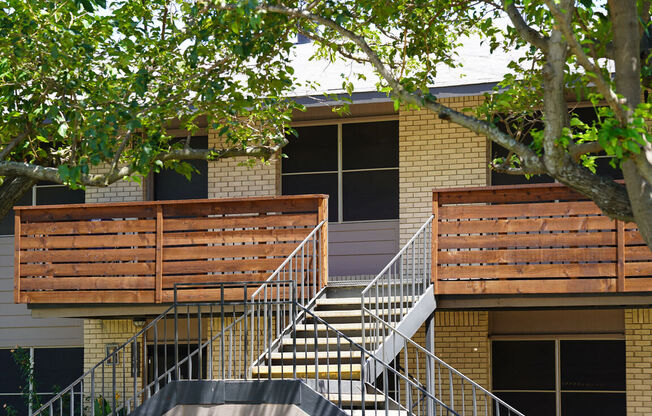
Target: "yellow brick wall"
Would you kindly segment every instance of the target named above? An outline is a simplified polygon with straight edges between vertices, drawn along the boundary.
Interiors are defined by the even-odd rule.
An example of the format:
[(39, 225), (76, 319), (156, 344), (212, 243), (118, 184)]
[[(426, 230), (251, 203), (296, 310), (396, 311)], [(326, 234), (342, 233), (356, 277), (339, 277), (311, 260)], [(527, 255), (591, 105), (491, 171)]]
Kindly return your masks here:
[[(273, 159), (267, 163), (258, 162), (252, 167), (241, 165), (246, 159), (240, 157), (209, 162), (208, 169), (208, 198), (248, 197), (253, 196), (268, 196), (280, 194), (280, 164), (277, 159)], [(209, 147), (220, 147), (221, 142), (215, 131), (211, 130), (209, 134)]]
[[(143, 184), (132, 181), (124, 180), (120, 180), (107, 187), (87, 187), (85, 193), (85, 199), (86, 203), (99, 203), (122, 202), (127, 202), (140, 201), (144, 200), (145, 194)], [(108, 169), (108, 165), (97, 168), (99, 172), (104, 169)]]
[(626, 371), (626, 380), (627, 412), (628, 416), (648, 415), (652, 414), (652, 309), (625, 309)]
[[(485, 137), (477, 135), (464, 128), (438, 118), (436, 114), (427, 110), (400, 111), (399, 120), (399, 161), (400, 233), (401, 241), (406, 242), (431, 214), (432, 189), (442, 187), (483, 186), (488, 185), (487, 172), (487, 142)], [(483, 97), (442, 98), (441, 102), (458, 110), (479, 105)]]
[[(488, 311), (435, 311), (435, 354), (445, 362), (486, 389), (490, 390), (490, 344), (488, 336)], [(462, 408), (460, 377), (454, 378), (458, 387), (455, 391), (455, 409)], [(466, 383), (464, 398), (465, 404), (469, 409), (472, 404), (473, 391)], [(478, 390), (477, 394), (479, 415), (484, 413), (484, 398)], [(448, 379), (448, 370), (441, 373), (442, 381), (442, 391), (446, 391), (449, 384)], [(442, 398), (444, 403), (448, 404), (450, 400), (446, 392)], [(435, 386), (438, 391), (439, 386)]]

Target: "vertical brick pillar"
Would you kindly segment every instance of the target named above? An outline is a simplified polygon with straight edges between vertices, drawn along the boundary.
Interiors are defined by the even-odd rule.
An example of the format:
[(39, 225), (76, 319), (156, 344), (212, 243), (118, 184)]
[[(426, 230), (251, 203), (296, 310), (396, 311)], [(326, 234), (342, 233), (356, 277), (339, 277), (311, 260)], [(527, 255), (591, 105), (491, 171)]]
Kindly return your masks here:
[(652, 414), (652, 309), (625, 309), (625, 318), (626, 358), (626, 380), (627, 414), (629, 416)]

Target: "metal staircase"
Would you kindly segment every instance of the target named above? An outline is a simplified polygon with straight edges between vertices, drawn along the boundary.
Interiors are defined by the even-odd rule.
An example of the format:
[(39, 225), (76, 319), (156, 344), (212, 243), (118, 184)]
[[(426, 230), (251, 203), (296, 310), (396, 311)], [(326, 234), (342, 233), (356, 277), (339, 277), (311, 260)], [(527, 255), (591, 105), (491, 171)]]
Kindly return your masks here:
[[(322, 279), (313, 248), (324, 223), (320, 223), (265, 282), (180, 285), (175, 286), (175, 302), (170, 308), (34, 413), (38, 415), (105, 415), (152, 414), (146, 410), (150, 398), (158, 399), (173, 382), (200, 380), (208, 382), (235, 380), (252, 383), (297, 380), (331, 402), (333, 414), (364, 415), (523, 415), (448, 365), (411, 339), (435, 308), (430, 279), (430, 229), (431, 217), (382, 272), (357, 295), (349, 293), (343, 296), (318, 284)], [(242, 290), (242, 301), (225, 302), (222, 295), (217, 302), (178, 302), (176, 294), (190, 287), (194, 290), (201, 288), (223, 294)], [(146, 363), (147, 371), (140, 372), (139, 362)]]

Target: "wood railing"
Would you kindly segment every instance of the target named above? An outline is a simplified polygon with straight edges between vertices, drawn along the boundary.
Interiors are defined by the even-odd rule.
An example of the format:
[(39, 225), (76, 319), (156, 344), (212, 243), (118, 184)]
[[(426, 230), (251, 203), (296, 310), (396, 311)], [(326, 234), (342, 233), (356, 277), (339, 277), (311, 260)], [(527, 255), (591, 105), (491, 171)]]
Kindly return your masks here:
[(433, 191), (433, 280), (436, 294), (524, 294), (638, 292), (652, 291), (652, 253), (638, 232), (635, 224), (612, 220), (604, 215), (596, 205), (581, 195), (560, 184), (502, 186), (475, 188), (442, 189)]
[[(202, 200), (20, 207), (15, 207), (15, 302), (60, 304), (75, 303), (151, 303), (172, 302), (175, 283), (240, 282), (264, 281), (322, 221), (327, 219), (327, 196), (322, 195), (289, 196), (212, 200)], [(308, 278), (317, 275), (323, 280), (314, 284), (323, 287), (326, 283), (327, 230), (323, 225), (317, 241), (301, 254), (315, 260), (295, 263), (294, 278)], [(193, 300), (215, 300), (215, 294), (207, 291), (204, 299), (199, 289)], [(319, 273), (310, 273), (313, 267), (320, 268)]]

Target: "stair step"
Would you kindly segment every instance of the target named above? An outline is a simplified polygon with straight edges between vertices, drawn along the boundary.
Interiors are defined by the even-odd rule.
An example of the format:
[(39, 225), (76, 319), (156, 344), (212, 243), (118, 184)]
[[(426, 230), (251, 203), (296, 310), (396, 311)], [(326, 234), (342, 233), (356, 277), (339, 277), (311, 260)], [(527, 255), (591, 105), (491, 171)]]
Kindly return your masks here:
[[(338, 360), (338, 351), (321, 351), (317, 352), (311, 351), (296, 351), (296, 360), (308, 360), (321, 359)], [(347, 359), (359, 359), (362, 355), (360, 351), (352, 351), (347, 350), (339, 352), (339, 358), (342, 360)], [(282, 354), (278, 352), (271, 354), (271, 360), (283, 360), (285, 361), (292, 360), (292, 352), (286, 352)]]
[[(302, 345), (314, 345), (315, 341), (314, 337), (297, 337), (296, 342), (297, 346)], [(317, 339), (317, 344), (321, 345), (325, 345), (328, 340), (328, 345), (337, 345), (337, 337), (332, 336), (327, 339), (325, 337)], [(340, 341), (341, 346), (348, 350), (348, 346), (351, 343), (346, 339), (341, 336)], [(353, 343), (360, 344), (362, 343), (362, 337), (348, 337)], [(292, 338), (284, 338), (282, 345), (287, 346), (292, 346)], [(356, 349), (353, 345), (352, 350)]]
[[(317, 316), (322, 319), (335, 318), (353, 318), (361, 320), (361, 313), (359, 305), (357, 309), (346, 309), (324, 310), (319, 310), (312, 312)], [(396, 309), (388, 309), (372, 310), (373, 313), (381, 316), (388, 315), (397, 315), (401, 313), (400, 308)], [(313, 317), (309, 316), (308, 315), (307, 319), (309, 320)], [(403, 312), (406, 312), (405, 307)]]
[[(346, 405), (361, 406), (362, 404), (362, 394), (358, 393), (351, 394), (349, 393), (342, 393), (341, 397), (342, 403), (343, 408), (349, 407)], [(365, 406), (370, 406), (372, 407), (377, 406), (384, 405), (385, 401), (385, 395), (368, 393), (365, 396)], [(323, 396), (337, 405), (338, 401), (338, 393), (331, 393), (330, 394), (326, 394)]]
[[(352, 410), (348, 409), (342, 409), (345, 413), (351, 416), (409, 416), (409, 412), (405, 410), (378, 409), (377, 413), (372, 409), (367, 409), (364, 411), (361, 409), (356, 409)], [(346, 407), (343, 403), (342, 407)]]
[[(361, 364), (343, 364), (339, 366), (336, 364), (321, 364), (317, 366), (311, 365), (296, 367), (296, 378), (316, 378), (317, 371), (320, 379), (330, 379), (335, 380), (339, 379), (359, 378), (361, 371)], [(252, 369), (252, 376), (268, 377), (269, 374), (273, 378), (289, 378), (294, 377), (293, 369), (293, 365), (273, 365), (271, 366), (254, 366)]]
[(314, 334), (315, 330), (319, 333), (320, 332), (327, 332), (338, 331), (343, 333), (347, 332), (356, 331), (361, 334), (362, 329), (362, 325), (361, 321), (356, 323), (335, 323), (330, 325), (330, 327), (324, 324), (300, 324), (295, 326), (296, 332), (306, 332)]
[[(361, 297), (352, 297), (348, 298), (320, 298), (316, 300), (316, 306), (330, 306), (353, 305), (358, 305), (358, 311), (361, 304)], [(410, 300), (399, 296), (393, 296), (391, 297), (381, 297), (376, 300), (375, 298), (367, 299), (367, 303), (376, 303), (376, 302), (384, 304), (389, 303), (410, 303)]]

